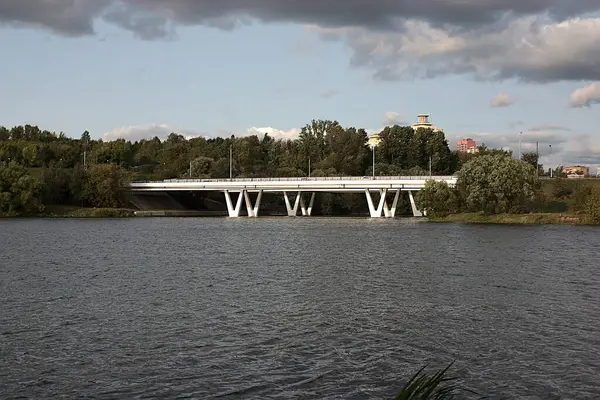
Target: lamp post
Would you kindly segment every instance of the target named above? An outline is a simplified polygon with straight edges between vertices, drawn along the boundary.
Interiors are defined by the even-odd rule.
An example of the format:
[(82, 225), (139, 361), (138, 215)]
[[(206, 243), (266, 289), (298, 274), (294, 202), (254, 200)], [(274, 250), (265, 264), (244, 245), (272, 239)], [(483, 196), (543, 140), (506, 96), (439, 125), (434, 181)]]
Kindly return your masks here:
[(233, 177), (232, 170), (233, 163), (232, 156), (232, 144), (230, 144), (229, 153), (229, 170), (230, 180), (232, 180), (232, 175)]
[(372, 175), (374, 179), (375, 177), (375, 150), (376, 146), (374, 144), (372, 147), (372, 157), (373, 155), (372, 164)]
[[(552, 149), (552, 145), (550, 143), (549, 145), (549, 157), (550, 159)], [(551, 166), (550, 167), (550, 178), (554, 177), (553, 176), (553, 170)]]

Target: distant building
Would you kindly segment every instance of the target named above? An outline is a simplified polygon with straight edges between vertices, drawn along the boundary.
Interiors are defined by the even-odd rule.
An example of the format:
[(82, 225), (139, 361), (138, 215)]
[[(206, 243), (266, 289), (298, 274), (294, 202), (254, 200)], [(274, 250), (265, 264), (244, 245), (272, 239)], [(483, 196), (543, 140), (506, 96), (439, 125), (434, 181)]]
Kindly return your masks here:
[(460, 140), (457, 143), (457, 151), (460, 153), (473, 153), (477, 152), (477, 146), (475, 141), (471, 138), (468, 138)]
[(417, 123), (413, 124), (412, 127), (415, 131), (416, 130), (420, 128), (431, 129), (434, 131), (441, 131), (441, 129), (433, 125), (429, 120), (429, 115), (427, 114), (420, 114), (417, 116), (418, 120)]
[[(441, 131), (441, 129), (433, 125), (429, 120), (429, 114), (420, 114), (417, 116), (418, 120), (417, 123), (413, 124), (412, 127), (415, 131), (420, 128), (430, 129), (434, 131)], [(375, 147), (380, 144), (381, 140), (379, 133), (374, 133), (369, 136), (367, 143), (370, 147)]]
[(567, 177), (572, 178), (576, 178), (589, 176), (589, 167), (576, 165), (577, 166), (571, 166), (563, 167), (562, 171)]
[(375, 133), (370, 136), (369, 137), (367, 143), (369, 147), (374, 148), (372, 147), (376, 147), (380, 144), (381, 140), (380, 135), (379, 133)]

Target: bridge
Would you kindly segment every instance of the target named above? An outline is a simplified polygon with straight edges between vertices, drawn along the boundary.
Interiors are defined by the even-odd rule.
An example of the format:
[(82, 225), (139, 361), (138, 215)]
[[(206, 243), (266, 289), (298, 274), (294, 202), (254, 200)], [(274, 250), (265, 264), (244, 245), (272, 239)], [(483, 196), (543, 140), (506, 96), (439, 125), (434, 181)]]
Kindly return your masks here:
[[(379, 176), (375, 177), (311, 177), (289, 178), (248, 178), (226, 179), (175, 179), (160, 181), (137, 181), (130, 184), (129, 191), (134, 192), (203, 191), (215, 191), (224, 193), (229, 217), (239, 217), (243, 201), (249, 217), (258, 217), (263, 192), (276, 192), (283, 193), (288, 216), (297, 216), (299, 208), (303, 216), (311, 216), (316, 192), (340, 193), (349, 192), (365, 193), (371, 217), (376, 218), (384, 217), (389, 218), (395, 217), (397, 204), (401, 193), (406, 191), (409, 197), (412, 210), (414, 216), (423, 216), (423, 212), (417, 208), (414, 198), (414, 192), (422, 189), (428, 180), (445, 181), (450, 186), (456, 185), (456, 176)], [(380, 197), (376, 206), (371, 193), (379, 193)], [(231, 193), (238, 193), (235, 205)], [(251, 198), (250, 193), (257, 193), (253, 203)], [(388, 195), (393, 195), (391, 204), (388, 203)], [(307, 203), (305, 194), (311, 194)], [(290, 193), (295, 193), (295, 198), (290, 197)]]

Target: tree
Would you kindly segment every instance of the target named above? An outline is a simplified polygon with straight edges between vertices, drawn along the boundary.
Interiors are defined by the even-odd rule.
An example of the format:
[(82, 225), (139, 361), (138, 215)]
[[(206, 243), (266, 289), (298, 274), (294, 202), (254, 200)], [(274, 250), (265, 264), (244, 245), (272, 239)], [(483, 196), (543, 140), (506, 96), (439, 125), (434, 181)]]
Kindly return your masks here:
[(539, 175), (543, 175), (544, 171), (543, 169), (543, 165), (539, 164), (539, 156), (537, 152), (525, 152), (524, 154), (523, 152), (521, 159), (531, 165), (535, 169), (533, 170), (538, 169), (538, 173)]
[(39, 196), (40, 184), (38, 180), (29, 176), (27, 170), (14, 162), (8, 163), (0, 164), (0, 214), (12, 216), (35, 214), (43, 209)]
[(502, 155), (496, 154), (475, 157), (465, 164), (458, 173), (456, 188), (461, 202), (464, 206), (466, 211), (487, 213), (491, 214), (500, 213), (518, 213), (531, 211), (539, 198), (541, 185), (533, 167), (526, 162)]
[(600, 188), (595, 187), (591, 192), (587, 198), (585, 212), (586, 210), (586, 218), (588, 223), (596, 224), (600, 224)]
[(448, 186), (447, 181), (440, 181), (428, 180), (423, 189), (419, 191), (415, 200), (419, 209), (425, 210), (428, 216), (435, 217), (445, 217), (455, 210), (455, 206), (456, 202), (454, 190)]
[(38, 156), (39, 151), (38, 150), (38, 146), (35, 144), (32, 144), (25, 146), (22, 151), (22, 153), (23, 159), (26, 164), (26, 166), (31, 166), (29, 167), (35, 166)]
[(84, 197), (91, 206), (98, 207), (122, 207), (125, 203), (123, 189), (128, 185), (130, 178), (126, 171), (118, 166), (109, 164), (97, 164), (90, 167), (87, 176), (87, 180), (84, 187)]
[(210, 173), (212, 164), (215, 161), (211, 158), (205, 157), (200, 156), (202, 157), (198, 157), (191, 162), (191, 169), (190, 174), (192, 178), (198, 178), (205, 179), (210, 177)]

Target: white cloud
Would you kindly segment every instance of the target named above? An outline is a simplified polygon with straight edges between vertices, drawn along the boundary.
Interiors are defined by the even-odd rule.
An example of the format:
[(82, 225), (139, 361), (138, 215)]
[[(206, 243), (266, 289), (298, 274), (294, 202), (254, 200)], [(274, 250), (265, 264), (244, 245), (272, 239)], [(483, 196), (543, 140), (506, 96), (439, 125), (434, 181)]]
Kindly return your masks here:
[(265, 127), (259, 128), (253, 127), (248, 129), (245, 134), (239, 136), (247, 136), (256, 135), (261, 138), (266, 134), (275, 139), (297, 139), (301, 129), (297, 128), (293, 128), (286, 131), (277, 129), (270, 127)]
[(122, 127), (113, 129), (110, 131), (105, 133), (102, 138), (105, 141), (111, 141), (123, 138), (124, 139), (132, 141), (138, 141), (142, 139), (150, 139), (157, 137), (162, 140), (165, 140), (169, 134), (174, 132), (178, 134), (181, 134), (188, 138), (193, 137), (201, 136), (200, 132), (195, 132), (191, 130), (179, 129), (166, 124), (148, 124), (144, 125), (139, 125)]
[(563, 80), (597, 79), (600, 73), (597, 67), (600, 63), (600, 18), (576, 18), (557, 23), (546, 23), (547, 19), (541, 16), (530, 16), (512, 20), (477, 30), (444, 29), (421, 20), (409, 20), (404, 25), (404, 29), (395, 32), (373, 31), (358, 27), (338, 28), (325, 28), (311, 25), (310, 29), (326, 39), (344, 41), (353, 52), (351, 64), (356, 67), (364, 67), (373, 70), (376, 78), (387, 80), (394, 79), (430, 78), (450, 74), (470, 74), (479, 79), (502, 79), (517, 78), (525, 81), (544, 82)]
[(490, 107), (495, 107), (493, 108), (502, 107), (507, 107), (513, 104), (514, 102), (510, 96), (510, 95), (504, 92), (501, 92), (493, 98), (490, 102)]
[(545, 131), (540, 129), (524, 131), (521, 136), (516, 132), (496, 134), (484, 132), (464, 133), (446, 133), (451, 148), (456, 148), (456, 141), (466, 137), (473, 138), (479, 146), (484, 143), (490, 148), (502, 148), (513, 151), (513, 156), (518, 157), (519, 151), (519, 139), (521, 139), (521, 153), (536, 151), (536, 141), (539, 148), (540, 162), (546, 168), (561, 165), (573, 165), (578, 164), (590, 166), (594, 171), (600, 164), (600, 140), (588, 134), (575, 134), (568, 132), (566, 127), (558, 132), (553, 125), (549, 125), (550, 129)]
[(385, 112), (384, 115), (383, 121), (382, 123), (384, 127), (387, 126), (391, 126), (395, 125), (400, 124), (400, 119), (399, 121), (400, 113), (391, 111), (388, 112)]
[(132, 141), (138, 141), (144, 139), (150, 139), (157, 137), (162, 140), (166, 140), (170, 133), (180, 134), (189, 139), (202, 136), (206, 138), (217, 137), (228, 137), (233, 134), (238, 137), (256, 135), (262, 138), (266, 132), (273, 138), (278, 139), (296, 139), (301, 129), (295, 128), (288, 130), (281, 130), (270, 127), (265, 127), (259, 128), (253, 127), (241, 132), (231, 131), (220, 131), (212, 134), (202, 133), (187, 129), (181, 129), (165, 124), (147, 124), (145, 125), (139, 125), (116, 128), (104, 134), (102, 138), (105, 141), (111, 141), (123, 138)]
[[(596, 82), (589, 85), (585, 87), (575, 90), (572, 94), (570, 98), (570, 106), (574, 108), (578, 108), (586, 106), (589, 107), (593, 104), (600, 104), (600, 82)], [(600, 41), (599, 46), (600, 48)]]

